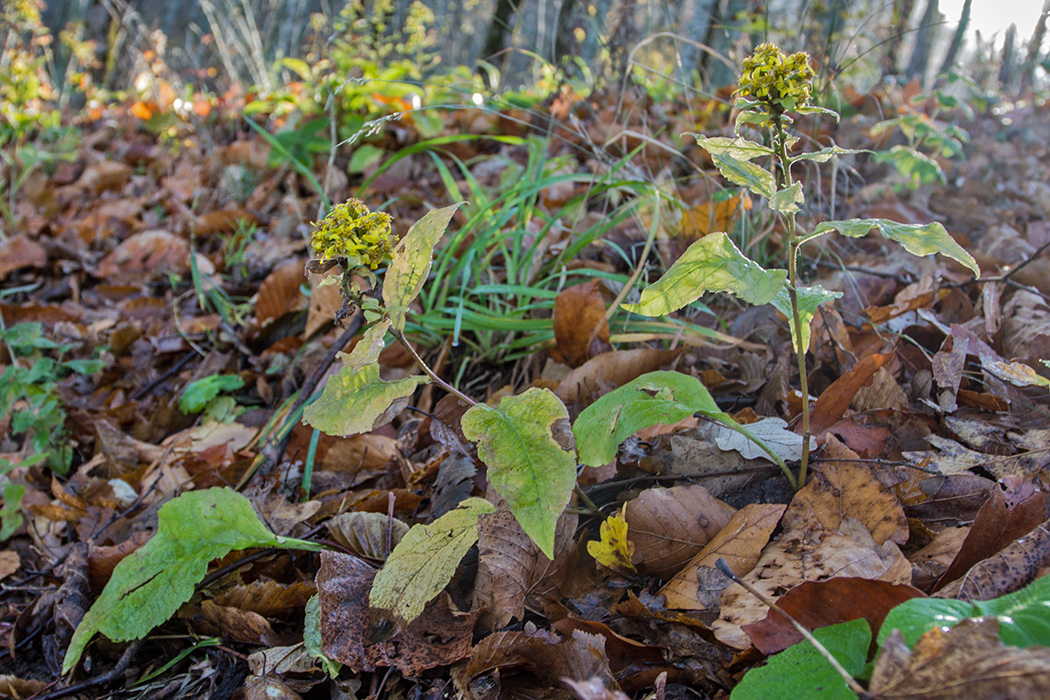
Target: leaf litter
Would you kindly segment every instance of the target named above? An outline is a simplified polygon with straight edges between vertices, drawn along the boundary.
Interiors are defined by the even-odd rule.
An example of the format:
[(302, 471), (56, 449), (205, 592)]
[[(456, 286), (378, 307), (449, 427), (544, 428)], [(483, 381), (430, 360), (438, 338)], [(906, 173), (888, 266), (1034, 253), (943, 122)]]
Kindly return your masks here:
[[(972, 156), (955, 165), (955, 183), (909, 197), (890, 188), (866, 188), (844, 205), (857, 220), (847, 237), (883, 215), (909, 225), (882, 231), (923, 251), (916, 223), (937, 219), (1001, 280), (972, 284), (957, 264), (905, 256), (877, 242), (827, 234), (825, 245), (849, 264), (824, 280), (843, 299), (816, 311), (810, 343), (815, 447), (814, 478), (794, 495), (762, 449), (705, 417), (724, 412), (790, 461), (797, 459), (799, 398), (781, 361), (789, 341), (782, 319), (764, 327), (714, 295), (696, 319), (710, 332), (701, 339), (665, 327), (627, 336), (605, 314), (619, 291), (601, 275), (633, 272), (599, 245), (586, 246), (570, 265), (602, 274), (578, 276), (529, 319), (543, 322), (547, 340), (514, 362), (473, 362), (448, 334), (436, 333), (427, 351), (458, 370), (478, 407), (453, 409), (376, 330), (351, 347), (333, 325), (342, 301), (318, 274), (304, 275), (306, 229), (318, 199), (298, 176), (267, 165), (265, 141), (243, 136), (217, 147), (164, 148), (130, 116), (85, 127), (84, 144), (69, 168), (49, 175), (55, 199), (18, 202), (27, 227), (0, 243), (0, 281), (14, 291), (0, 305), (5, 325), (39, 324), (44, 337), (68, 346), (63, 361), (101, 360), (101, 372), (57, 378), (73, 460), (67, 477), (32, 462), (32, 435), (7, 422), (0, 457), (15, 463), (21, 498), (5, 486), (0, 580), (7, 590), (3, 692), (26, 696), (71, 669), (71, 683), (117, 665), (127, 639), (146, 639), (126, 668), (128, 678), (144, 678), (158, 654), (189, 654), (168, 672), (196, 676), (199, 697), (222, 697), (208, 668), (238, 678), (246, 696), (297, 697), (336, 688), (394, 696), (442, 690), (468, 698), (545, 697), (619, 698), (689, 691), (726, 696), (756, 659), (788, 648), (799, 637), (776, 615), (715, 567), (719, 558), (811, 629), (855, 622), (841, 634), (862, 664), (886, 614), (903, 600), (986, 601), (1024, 588), (1050, 567), (1046, 366), (1050, 340), (1045, 283), (1047, 233), (1037, 198), (1019, 194), (1004, 211), (993, 176), (1012, 180), (1012, 192), (1034, 191), (1024, 176), (988, 165), (1009, 158), (1041, 173), (1037, 155), (998, 140), (990, 117), (972, 122)], [(1042, 647), (1004, 646), (996, 620), (967, 621), (912, 641), (888, 635), (868, 686), (880, 697), (991, 697), (1008, 674), (1015, 698), (1045, 696), (1050, 664)], [(344, 378), (325, 359), (332, 349), (355, 359), (346, 386), (367, 366), (403, 403), (358, 416), (316, 403), (337, 438), (313, 432), (298, 421), (295, 393)], [(748, 214), (751, 198), (739, 192), (724, 201), (694, 196), (661, 237), (660, 249), (680, 253), (702, 238), (736, 264), (735, 243), (710, 235)], [(630, 385), (635, 404), (606, 420), (611, 442), (595, 455), (576, 454), (567, 425), (612, 391)], [(377, 178), (362, 193), (378, 202), (396, 192), (424, 192), (427, 206), (453, 205), (437, 170), (422, 159), (411, 164), (417, 179)], [(541, 435), (545, 452), (522, 464), (480, 455), (492, 430)], [(235, 165), (258, 181), (242, 207), (219, 202), (220, 174)], [(427, 263), (409, 273), (408, 288), (383, 290), (399, 304), (439, 278)], [(560, 227), (574, 222), (553, 189), (537, 205)], [(849, 147), (870, 147), (865, 129), (843, 123), (834, 138)], [(553, 495), (530, 495), (524, 486), (549, 469), (559, 474)], [(183, 510), (196, 498), (213, 498), (225, 524)], [(396, 222), (415, 221), (424, 211), (411, 197), (391, 203)], [(648, 231), (631, 221), (606, 235), (631, 244), (644, 242)], [(779, 287), (761, 268), (746, 267), (765, 300)], [(631, 385), (651, 369), (675, 375), (665, 386)], [(577, 157), (578, 135), (550, 146), (551, 156)], [(627, 303), (676, 305), (660, 288)], [(1046, 108), (1028, 106), (1032, 129), (1048, 130)], [(468, 219), (451, 206), (439, 211), (458, 232)], [(468, 158), (487, 156), (479, 139), (464, 144)], [(499, 187), (497, 174), (476, 170), (484, 187)], [(400, 546), (418, 557), (384, 565)], [(695, 396), (683, 381), (695, 376), (708, 394)], [(405, 592), (404, 582), (425, 575), (431, 583)], [(524, 148), (507, 147), (506, 158), (524, 163)], [(232, 241), (247, 229), (253, 238), (242, 251)], [(635, 420), (656, 405), (663, 421)], [(39, 347), (34, 358), (58, 358), (53, 347)], [(579, 459), (581, 494), (571, 493)], [(556, 241), (538, 257), (560, 255)], [(538, 507), (568, 502), (565, 513)]]

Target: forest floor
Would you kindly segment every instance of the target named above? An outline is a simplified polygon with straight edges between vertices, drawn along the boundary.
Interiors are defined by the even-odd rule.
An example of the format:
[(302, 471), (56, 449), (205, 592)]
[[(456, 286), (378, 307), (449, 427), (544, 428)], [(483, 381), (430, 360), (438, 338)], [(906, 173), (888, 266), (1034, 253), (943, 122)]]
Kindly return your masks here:
[[(685, 132), (732, 136), (730, 114), (706, 105), (657, 104), (635, 94), (583, 100), (567, 94), (525, 109), (456, 110), (424, 138), (410, 119), (390, 121), (368, 142), (378, 157), (351, 163), (351, 146), (307, 152), (315, 183), (238, 118), (233, 104), (153, 130), (150, 110), (113, 108), (78, 127), (68, 157), (29, 171), (11, 201), (14, 227), (1, 241), (0, 458), (6, 459), (0, 582), (0, 693), (10, 697), (351, 698), (726, 698), (746, 672), (802, 637), (714, 566), (719, 557), (812, 629), (862, 618), (877, 632), (889, 609), (910, 598), (988, 600), (1022, 589), (1050, 568), (1050, 392), (1050, 302), (1050, 106), (1028, 102), (970, 118), (938, 116), (935, 104), (890, 91), (855, 96), (844, 119), (803, 124), (804, 142), (880, 151), (904, 142), (897, 131), (871, 132), (878, 121), (911, 114), (939, 129), (954, 124), (970, 134), (961, 157), (940, 160), (946, 179), (910, 190), (896, 170), (865, 153), (799, 169), (810, 204), (799, 216), (804, 230), (828, 218), (884, 218), (910, 224), (938, 221), (978, 260), (982, 277), (942, 256), (915, 257), (876, 235), (854, 240), (831, 235), (803, 250), (802, 276), (843, 295), (815, 314), (807, 366), (816, 447), (809, 484), (795, 494), (778, 468), (698, 417), (648, 428), (628, 439), (609, 466), (579, 469), (579, 496), (559, 520), (553, 561), (538, 551), (505, 508), (480, 518), (478, 539), (447, 587), (410, 626), (391, 632), (367, 610), (372, 577), (408, 526), (431, 522), (473, 494), (494, 498), (483, 463), (459, 423), (465, 406), (430, 383), (387, 426), (351, 437), (324, 436), (299, 420), (297, 399), (322, 386), (353, 343), (335, 322), (343, 299), (305, 271), (311, 225), (322, 213), (316, 183), (334, 204), (353, 196), (392, 215), (397, 236), (430, 209), (466, 200), (453, 219), (405, 333), (437, 373), (475, 401), (493, 403), (536, 386), (552, 390), (574, 418), (601, 395), (647, 372), (668, 368), (701, 379), (723, 410), (772, 439), (796, 431), (802, 403), (786, 320), (769, 306), (750, 307), (716, 294), (649, 327), (611, 307), (636, 269), (650, 283), (698, 237), (722, 229), (765, 267), (783, 267), (783, 225), (725, 182)], [(59, 675), (73, 632), (122, 561), (155, 534), (159, 508), (182, 492), (236, 487), (274, 534), (325, 544), (326, 554), (260, 547), (217, 556), (168, 620), (131, 644), (97, 637), (71, 675)], [(973, 644), (1010, 650), (974, 624), (968, 639), (938, 647), (941, 666), (911, 666), (895, 686), (917, 694), (950, 680), (978, 689), (1003, 678), (973, 662)], [(607, 517), (624, 513), (629, 561), (597, 563), (588, 548)], [(302, 648), (306, 603), (319, 592), (322, 648), (337, 670)], [(419, 374), (412, 356), (394, 343), (379, 356), (384, 380)], [(1040, 697), (1050, 683), (1050, 653), (1025, 658), (1035, 684), (1018, 697)]]

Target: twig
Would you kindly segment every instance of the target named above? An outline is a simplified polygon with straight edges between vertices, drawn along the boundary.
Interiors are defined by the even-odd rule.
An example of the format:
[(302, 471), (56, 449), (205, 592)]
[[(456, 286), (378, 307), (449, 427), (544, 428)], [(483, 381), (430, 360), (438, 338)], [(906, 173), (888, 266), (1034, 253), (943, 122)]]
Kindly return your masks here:
[(873, 697), (857, 683), (850, 673), (846, 671), (838, 661), (818, 639), (808, 630), (784, 610), (776, 606), (775, 602), (770, 599), (735, 574), (724, 559), (720, 557), (716, 562), (716, 568), (757, 598), (764, 604), (783, 618), (807, 641), (814, 646), (816, 650), (834, 669), (843, 679), (851, 691), (855, 693), (860, 698), (869, 698)]
[(186, 354), (167, 370), (148, 383), (144, 386), (134, 392), (130, 397), (131, 400), (138, 400), (144, 397), (157, 386), (183, 369), (194, 357), (199, 357), (198, 353), (188, 350)]
[[(328, 351), (314, 371), (303, 384), (287, 415), (294, 416), (297, 412), (310, 398), (320, 382), (336, 359), (339, 353), (357, 333), (363, 324), (363, 315), (359, 310), (351, 317), (345, 330)], [(244, 487), (251, 478), (263, 467), (279, 463), (291, 438), (291, 429), (275, 444), (269, 437), (260, 449), (261, 460), (251, 467), (237, 485), (238, 490)], [(267, 448), (273, 446), (271, 453), (266, 455)]]
[(114, 667), (105, 673), (100, 675), (51, 692), (31, 696), (29, 700), (54, 700), (71, 696), (93, 688), (110, 684), (124, 674), (143, 642), (142, 640), (136, 640), (130, 644)]

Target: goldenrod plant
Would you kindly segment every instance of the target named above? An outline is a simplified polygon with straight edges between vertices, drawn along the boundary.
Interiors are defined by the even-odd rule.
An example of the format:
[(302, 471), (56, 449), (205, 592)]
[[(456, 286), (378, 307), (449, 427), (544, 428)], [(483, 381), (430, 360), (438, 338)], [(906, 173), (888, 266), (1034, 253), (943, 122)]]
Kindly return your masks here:
[[(951, 238), (941, 223), (903, 224), (883, 219), (856, 219), (820, 222), (810, 233), (798, 230), (796, 216), (806, 204), (802, 181), (795, 181), (791, 167), (803, 161), (823, 163), (839, 155), (858, 152), (833, 146), (814, 151), (793, 152), (800, 140), (790, 133), (796, 116), (839, 117), (834, 111), (810, 104), (814, 72), (805, 52), (787, 55), (773, 44), (762, 44), (744, 62), (738, 93), (735, 138), (694, 135), (700, 147), (708, 151), (723, 177), (765, 199), (773, 212), (783, 220), (786, 230), (787, 270), (767, 270), (744, 255), (723, 231), (711, 233), (691, 245), (658, 282), (642, 292), (640, 303), (625, 306), (628, 310), (651, 316), (666, 315), (700, 298), (705, 292), (728, 292), (751, 304), (770, 303), (787, 317), (797, 361), (802, 402), (801, 421), (803, 440), (798, 476), (785, 472), (792, 485), (801, 488), (806, 482), (810, 448), (810, 410), (805, 357), (809, 347), (810, 323), (818, 307), (841, 295), (818, 286), (802, 287), (797, 269), (800, 246), (834, 230), (847, 237), (863, 237), (876, 228), (886, 238), (899, 242), (909, 252), (920, 257), (939, 252), (959, 262), (979, 276), (980, 271), (974, 258)], [(738, 136), (742, 125), (757, 127), (766, 137), (763, 143)]]

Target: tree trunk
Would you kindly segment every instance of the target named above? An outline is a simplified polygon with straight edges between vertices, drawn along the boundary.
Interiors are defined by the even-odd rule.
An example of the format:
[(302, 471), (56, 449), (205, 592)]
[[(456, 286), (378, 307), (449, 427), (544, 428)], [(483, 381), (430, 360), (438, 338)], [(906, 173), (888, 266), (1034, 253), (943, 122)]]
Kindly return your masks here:
[(1035, 68), (1039, 62), (1040, 47), (1045, 36), (1047, 20), (1050, 15), (1050, 0), (1045, 0), (1041, 14), (1037, 22), (1036, 27), (1028, 46), (1028, 51), (1022, 71), (1021, 82), (1021, 93), (1025, 92), (1031, 88)]
[(890, 23), (890, 35), (885, 42), (885, 51), (882, 62), (882, 77), (894, 76), (899, 73), (898, 63), (900, 50), (909, 18), (914, 8), (915, 0), (893, 0), (892, 9), (892, 19)]
[(954, 34), (950, 45), (939, 72), (943, 74), (950, 72), (953, 67), (959, 52), (962, 47), (965, 40), (965, 35), (968, 30), (971, 16), (971, 12), (972, 0), (964, 0), (959, 23)]
[(506, 37), (510, 30), (517, 7), (515, 0), (497, 0), (493, 15), (481, 54), (482, 60), (493, 60), (494, 56), (506, 48)]
[(915, 45), (906, 74), (909, 80), (917, 79), (925, 86), (925, 78), (930, 56), (930, 49), (936, 38), (936, 30), (935, 26), (940, 20), (942, 16), (939, 10), (939, 0), (929, 0), (915, 39)]
[(1015, 24), (1011, 24), (1005, 36), (1000, 67), (999, 79), (1002, 90), (1006, 91), (1013, 82), (1016, 66), (1016, 55), (1015, 45), (1017, 32), (1017, 28)]

